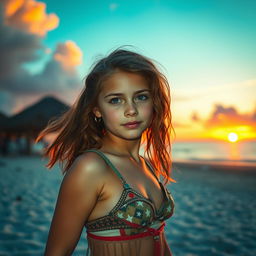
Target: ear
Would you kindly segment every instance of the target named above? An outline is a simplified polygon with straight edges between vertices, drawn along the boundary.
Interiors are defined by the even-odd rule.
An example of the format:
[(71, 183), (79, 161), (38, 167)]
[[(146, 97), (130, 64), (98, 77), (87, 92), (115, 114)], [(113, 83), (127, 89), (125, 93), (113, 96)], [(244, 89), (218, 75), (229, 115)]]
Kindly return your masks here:
[(99, 118), (102, 116), (100, 111), (98, 107), (94, 107), (93, 110), (94, 115)]

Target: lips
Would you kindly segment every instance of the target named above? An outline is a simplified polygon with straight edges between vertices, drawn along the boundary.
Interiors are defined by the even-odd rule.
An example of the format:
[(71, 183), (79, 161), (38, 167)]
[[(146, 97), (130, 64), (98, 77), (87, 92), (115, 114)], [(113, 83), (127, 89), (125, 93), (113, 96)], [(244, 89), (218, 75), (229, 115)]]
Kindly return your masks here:
[(137, 121), (133, 121), (135, 122), (129, 122), (125, 124), (122, 124), (126, 126), (127, 125), (135, 125), (141, 123)]

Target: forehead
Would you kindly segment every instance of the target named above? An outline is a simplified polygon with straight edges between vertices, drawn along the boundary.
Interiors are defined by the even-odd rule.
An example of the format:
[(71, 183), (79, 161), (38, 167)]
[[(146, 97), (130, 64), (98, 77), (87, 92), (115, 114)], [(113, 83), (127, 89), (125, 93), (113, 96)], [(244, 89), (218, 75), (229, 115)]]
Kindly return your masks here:
[(118, 71), (112, 75), (105, 81), (104, 81), (102, 85), (101, 94), (105, 94), (110, 92), (126, 93), (142, 89), (150, 89), (146, 80), (142, 75), (120, 71)]

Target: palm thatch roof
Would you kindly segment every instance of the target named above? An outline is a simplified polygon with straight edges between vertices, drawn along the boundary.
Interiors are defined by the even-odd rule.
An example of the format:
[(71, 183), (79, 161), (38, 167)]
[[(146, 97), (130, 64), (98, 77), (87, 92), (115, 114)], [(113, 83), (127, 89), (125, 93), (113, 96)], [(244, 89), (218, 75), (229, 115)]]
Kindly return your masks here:
[(33, 131), (34, 132), (38, 132), (44, 128), (47, 124), (49, 120), (60, 115), (70, 108), (70, 107), (59, 100), (51, 96), (47, 96), (42, 99), (38, 102), (26, 108), (19, 113), (14, 115), (10, 117), (1, 117), (0, 115), (1, 121), (0, 130), (13, 133)]

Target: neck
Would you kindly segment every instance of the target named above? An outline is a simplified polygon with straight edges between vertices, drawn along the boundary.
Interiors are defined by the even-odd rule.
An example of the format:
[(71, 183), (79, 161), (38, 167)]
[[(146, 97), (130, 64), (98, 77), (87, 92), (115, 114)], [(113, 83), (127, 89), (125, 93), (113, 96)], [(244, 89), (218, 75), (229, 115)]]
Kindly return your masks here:
[(128, 140), (122, 139), (115, 137), (105, 136), (103, 139), (103, 143), (101, 149), (103, 151), (110, 154), (116, 155), (122, 157), (128, 157), (139, 163), (140, 163), (139, 151), (140, 149), (141, 137), (138, 139), (132, 140)]

